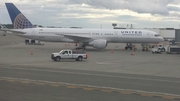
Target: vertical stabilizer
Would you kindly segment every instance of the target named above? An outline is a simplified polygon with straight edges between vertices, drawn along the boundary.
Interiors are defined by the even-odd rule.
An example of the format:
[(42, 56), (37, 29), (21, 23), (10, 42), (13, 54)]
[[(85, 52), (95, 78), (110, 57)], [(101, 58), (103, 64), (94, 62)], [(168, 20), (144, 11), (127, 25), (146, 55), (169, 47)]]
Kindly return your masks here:
[(31, 28), (33, 27), (32, 23), (17, 9), (19, 8), (15, 8), (17, 7), (12, 3), (5, 3), (6, 6), (10, 17), (13, 25), (14, 29), (18, 29)]

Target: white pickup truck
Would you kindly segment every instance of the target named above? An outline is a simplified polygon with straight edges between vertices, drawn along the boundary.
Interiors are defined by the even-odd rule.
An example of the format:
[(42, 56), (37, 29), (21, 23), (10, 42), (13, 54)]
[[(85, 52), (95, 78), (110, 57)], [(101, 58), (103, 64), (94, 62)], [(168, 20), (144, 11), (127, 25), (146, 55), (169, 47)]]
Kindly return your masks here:
[(155, 47), (153, 49), (152, 47), (152, 51), (153, 55), (155, 53), (160, 53), (161, 54), (163, 52), (161, 48)]
[(61, 50), (60, 52), (54, 53), (51, 54), (51, 59), (55, 61), (60, 61), (62, 59), (75, 59), (77, 61), (82, 61), (83, 59), (87, 59), (88, 57), (88, 56), (85, 51), (75, 50), (71, 50), (67, 49), (65, 50)]

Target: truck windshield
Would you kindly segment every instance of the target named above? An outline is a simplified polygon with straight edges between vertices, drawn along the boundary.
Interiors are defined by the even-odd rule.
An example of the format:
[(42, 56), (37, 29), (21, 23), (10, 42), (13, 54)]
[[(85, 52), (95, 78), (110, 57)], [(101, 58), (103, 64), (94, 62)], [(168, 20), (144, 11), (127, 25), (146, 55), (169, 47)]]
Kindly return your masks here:
[(61, 54), (63, 51), (62, 49), (59, 53)]

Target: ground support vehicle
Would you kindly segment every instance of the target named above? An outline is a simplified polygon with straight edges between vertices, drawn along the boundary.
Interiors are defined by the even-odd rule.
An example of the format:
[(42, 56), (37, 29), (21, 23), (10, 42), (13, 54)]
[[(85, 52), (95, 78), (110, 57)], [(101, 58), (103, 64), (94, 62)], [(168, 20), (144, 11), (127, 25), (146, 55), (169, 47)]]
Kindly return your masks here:
[(152, 51), (153, 55), (155, 53), (160, 53), (161, 54), (163, 52), (161, 48), (155, 47), (153, 49), (152, 47)]
[(177, 53), (175, 54), (180, 54), (180, 46), (174, 45), (170, 45), (169, 47), (168, 45), (167, 52), (168, 54)]
[(53, 53), (51, 55), (51, 59), (55, 61), (60, 61), (62, 59), (75, 59), (77, 61), (82, 61), (83, 59), (87, 59), (88, 57), (87, 53), (85, 51), (77, 50), (72, 50), (66, 49), (64, 50), (59, 51), (61, 52)]
[(25, 41), (26, 46), (27, 45), (45, 45), (38, 40), (28, 39), (25, 40)]

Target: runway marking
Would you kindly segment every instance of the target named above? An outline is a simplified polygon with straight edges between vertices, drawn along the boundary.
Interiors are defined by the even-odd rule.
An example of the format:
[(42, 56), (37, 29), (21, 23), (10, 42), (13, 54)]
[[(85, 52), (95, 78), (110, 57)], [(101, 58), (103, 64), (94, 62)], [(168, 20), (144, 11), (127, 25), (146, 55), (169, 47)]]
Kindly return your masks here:
[(45, 85), (45, 83), (40, 82), (36, 82), (33, 84), (40, 85)]
[(113, 92), (113, 90), (103, 89), (100, 91), (105, 92), (109, 92), (107, 93)]
[(5, 81), (11, 82), (15, 82), (15, 80), (7, 80)]
[(132, 92), (124, 91), (120, 91), (121, 94), (132, 94)]
[(76, 88), (76, 86), (65, 86), (68, 88)]
[(93, 88), (85, 87), (85, 88), (82, 89), (86, 90), (95, 90)]
[(61, 86), (58, 84), (49, 84), (52, 86), (57, 87)]
[(175, 98), (171, 96), (163, 96), (161, 97), (165, 99), (169, 99), (173, 100)]
[(24, 83), (27, 84), (31, 82), (27, 81), (20, 81), (22, 83)]
[(61, 73), (73, 74), (80, 75), (95, 76), (107, 77), (120, 78), (128, 79), (143, 80), (150, 81), (165, 82), (176, 83), (180, 83), (180, 81), (177, 80), (177, 81), (164, 80), (160, 79), (155, 79), (141, 78), (132, 77), (122, 76), (116, 76), (108, 75), (98, 74), (84, 73), (71, 72), (61, 71), (46, 70), (35, 69), (31, 69), (16, 67), (3, 67), (1, 68), (14, 69), (20, 70), (35, 71), (46, 72)]
[(75, 84), (60, 82), (54, 82), (50, 81), (38, 80), (27, 79), (19, 78), (3, 77), (0, 77), (0, 79), (2, 79), (6, 81), (10, 81), (13, 80), (17, 82), (24, 83), (32, 83), (36, 84), (41, 85), (49, 84), (54, 87), (58, 87), (62, 85), (63, 86), (68, 87), (83, 88), (85, 90), (92, 90), (104, 92), (113, 92), (117, 93), (118, 92), (122, 94), (132, 94), (140, 96), (153, 97), (158, 97), (164, 99), (175, 99), (180, 100), (180, 95), (170, 94), (158, 92), (151, 92), (143, 91), (128, 89), (123, 89), (108, 87), (95, 86), (87, 85), (79, 84)]
[(148, 97), (152, 97), (153, 95), (152, 94), (148, 94), (140, 93), (142, 97), (143, 96)]

